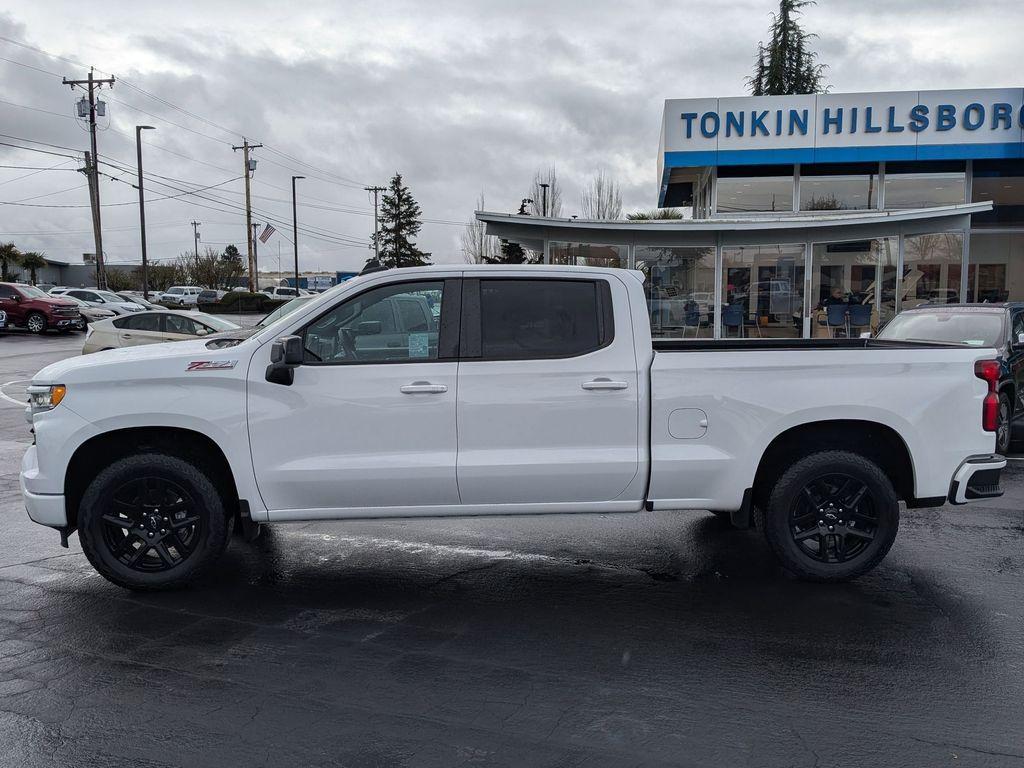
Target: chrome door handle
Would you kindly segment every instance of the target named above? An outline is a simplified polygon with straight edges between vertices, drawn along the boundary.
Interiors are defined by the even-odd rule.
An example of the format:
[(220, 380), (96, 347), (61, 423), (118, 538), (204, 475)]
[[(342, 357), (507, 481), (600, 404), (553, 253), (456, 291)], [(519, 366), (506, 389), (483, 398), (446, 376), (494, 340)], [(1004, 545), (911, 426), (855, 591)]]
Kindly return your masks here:
[(599, 378), (583, 383), (580, 386), (585, 390), (624, 390), (628, 388), (628, 383), (624, 381), (614, 381), (607, 378)]
[(447, 386), (442, 384), (434, 384), (422, 381), (418, 381), (401, 387), (400, 391), (405, 394), (417, 394), (421, 393), (434, 394), (443, 393), (447, 392)]

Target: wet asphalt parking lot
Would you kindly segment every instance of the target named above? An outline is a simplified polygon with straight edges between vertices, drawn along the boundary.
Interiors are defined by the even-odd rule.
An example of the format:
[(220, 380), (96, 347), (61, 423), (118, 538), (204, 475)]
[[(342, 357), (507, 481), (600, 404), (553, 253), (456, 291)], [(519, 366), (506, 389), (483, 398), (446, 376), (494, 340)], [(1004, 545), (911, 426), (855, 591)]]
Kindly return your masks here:
[[(138, 596), (109, 584), (92, 571), (73, 537), (69, 551), (59, 548), (57, 533), (30, 523), (21, 504), (16, 473), (30, 437), (21, 408), (0, 400), (0, 766), (744, 766), (995, 766), (1024, 765), (1024, 461), (1010, 463), (1001, 499), (974, 506), (905, 512), (895, 547), (877, 571), (849, 585), (803, 584), (780, 572), (756, 531), (732, 531), (707, 513), (663, 512), (621, 516), (323, 523), (273, 527), (251, 545), (235, 538), (216, 572), (186, 591)], [(80, 350), (81, 336), (35, 338), (19, 333), (0, 337), (0, 385), (16, 401), (35, 370)]]

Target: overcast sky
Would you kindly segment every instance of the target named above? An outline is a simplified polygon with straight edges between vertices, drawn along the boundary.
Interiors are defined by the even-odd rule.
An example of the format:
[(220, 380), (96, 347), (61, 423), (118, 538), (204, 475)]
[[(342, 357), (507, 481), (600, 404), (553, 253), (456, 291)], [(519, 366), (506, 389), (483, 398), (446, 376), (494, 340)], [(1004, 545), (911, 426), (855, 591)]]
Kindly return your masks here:
[[(457, 238), (482, 193), (490, 210), (515, 210), (538, 169), (554, 165), (564, 188), (564, 215), (578, 212), (580, 188), (600, 168), (620, 181), (627, 210), (655, 205), (659, 122), (664, 98), (742, 95), (757, 42), (765, 36), (773, 0), (734, 0), (725, 3), (580, 0), (316, 2), (151, 2), (39, 0), (9, 4), (0, 14), (0, 35), (68, 60), (0, 40), (0, 134), (83, 150), (89, 137), (73, 113), (76, 99), (59, 76), (84, 77), (82, 63), (122, 78), (109, 93), (100, 155), (134, 168), (134, 125), (148, 123), (158, 128), (145, 134), (145, 170), (166, 177), (168, 186), (147, 186), (150, 255), (167, 259), (192, 248), (192, 219), (200, 221), (203, 242), (219, 249), (231, 241), (244, 251), (241, 157), (230, 149), (243, 136), (265, 144), (253, 182), (255, 218), (290, 221), (290, 175), (299, 173), (301, 268), (353, 269), (364, 263), (373, 210), (363, 187), (402, 172), (426, 219), (419, 244), (439, 262), (462, 260)], [(834, 92), (1022, 85), (1024, 4), (1016, 1), (892, 0), (823, 0), (805, 15)], [(0, 238), (71, 261), (93, 248), (85, 180), (68, 158), (0, 147), (0, 164), (33, 168), (0, 168), (0, 201), (22, 205), (0, 205)], [(103, 179), (101, 193), (104, 207), (105, 250), (112, 262), (138, 262), (137, 193), (128, 183)], [(278, 248), (289, 257), (291, 242), (276, 234), (260, 252), (261, 265), (276, 267)], [(211, 187), (202, 208), (188, 197), (157, 200), (184, 188), (178, 180)], [(108, 165), (105, 171), (131, 181), (131, 174)], [(322, 239), (302, 235), (303, 223), (315, 228)], [(58, 166), (23, 178), (35, 167)]]

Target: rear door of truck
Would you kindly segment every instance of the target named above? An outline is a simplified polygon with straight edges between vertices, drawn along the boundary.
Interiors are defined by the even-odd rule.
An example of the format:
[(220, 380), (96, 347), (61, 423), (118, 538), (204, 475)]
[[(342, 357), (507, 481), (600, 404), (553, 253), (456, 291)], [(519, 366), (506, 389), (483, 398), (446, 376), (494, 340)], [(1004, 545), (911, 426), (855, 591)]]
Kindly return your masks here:
[[(526, 276), (513, 270), (504, 276), (498, 271), (479, 278), (468, 272), (464, 281), (461, 349), (458, 382), (458, 488), (463, 505), (522, 504), (580, 504), (609, 502), (621, 498), (639, 474), (640, 390), (627, 291), (620, 279), (591, 273), (545, 271), (545, 277)], [(553, 511), (590, 511), (582, 507)]]

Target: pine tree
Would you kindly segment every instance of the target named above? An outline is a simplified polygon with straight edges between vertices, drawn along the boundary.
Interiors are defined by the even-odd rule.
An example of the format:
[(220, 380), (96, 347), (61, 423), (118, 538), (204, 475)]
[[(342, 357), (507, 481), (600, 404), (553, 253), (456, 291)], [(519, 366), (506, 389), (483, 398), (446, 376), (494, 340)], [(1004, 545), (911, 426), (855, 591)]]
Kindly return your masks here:
[(771, 37), (767, 45), (759, 41), (754, 73), (746, 80), (752, 95), (787, 95), (816, 93), (823, 90), (825, 65), (817, 63), (817, 54), (808, 48), (808, 41), (815, 36), (802, 30), (798, 19), (804, 7), (814, 4), (814, 0), (780, 0), (778, 13), (772, 14)]
[(401, 173), (396, 173), (390, 181), (388, 189), (382, 197), (379, 232), (376, 237), (379, 248), (381, 266), (385, 268), (420, 266), (430, 264), (430, 254), (423, 252), (415, 246), (415, 239), (422, 226), (419, 220), (421, 213), (420, 207), (403, 184)]
[(528, 262), (526, 254), (522, 246), (518, 243), (506, 240), (502, 240), (500, 246), (500, 252), (498, 257), (491, 263), (506, 264), (523, 264)]

